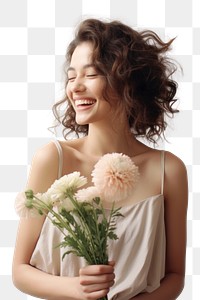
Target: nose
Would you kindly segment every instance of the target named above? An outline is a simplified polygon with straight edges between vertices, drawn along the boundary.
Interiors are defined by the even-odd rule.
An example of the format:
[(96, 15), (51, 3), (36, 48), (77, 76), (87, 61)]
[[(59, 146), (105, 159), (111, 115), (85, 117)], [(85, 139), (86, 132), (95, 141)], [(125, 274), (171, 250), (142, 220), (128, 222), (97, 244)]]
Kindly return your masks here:
[(83, 80), (81, 80), (81, 79), (77, 77), (78, 78), (73, 79), (75, 80), (71, 83), (71, 91), (74, 92), (80, 92), (84, 91), (86, 87), (85, 86)]

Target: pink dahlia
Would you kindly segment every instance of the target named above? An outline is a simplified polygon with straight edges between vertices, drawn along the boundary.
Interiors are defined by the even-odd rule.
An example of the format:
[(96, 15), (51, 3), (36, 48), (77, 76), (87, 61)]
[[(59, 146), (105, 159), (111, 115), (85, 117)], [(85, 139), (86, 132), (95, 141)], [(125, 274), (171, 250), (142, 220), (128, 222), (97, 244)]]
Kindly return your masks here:
[(78, 190), (76, 194), (75, 193), (76, 199), (80, 202), (90, 202), (90, 203), (92, 202), (94, 198), (98, 197), (102, 197), (101, 196), (99, 192), (95, 186), (93, 186), (83, 189)]
[(99, 192), (103, 197), (104, 201), (108, 203), (111, 202), (123, 202), (127, 200), (131, 195), (139, 178), (139, 173), (138, 168), (130, 157), (124, 154), (120, 153), (110, 153), (112, 154), (107, 154), (102, 157), (96, 164), (92, 173), (92, 181)]

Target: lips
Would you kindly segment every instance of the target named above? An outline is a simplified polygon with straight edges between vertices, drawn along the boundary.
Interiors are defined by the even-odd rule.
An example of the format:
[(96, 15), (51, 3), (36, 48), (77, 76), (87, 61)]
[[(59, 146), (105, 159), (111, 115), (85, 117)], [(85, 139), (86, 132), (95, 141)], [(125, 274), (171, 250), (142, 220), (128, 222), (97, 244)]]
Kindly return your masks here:
[(95, 99), (76, 99), (75, 102), (76, 107), (84, 107), (93, 105), (96, 101)]

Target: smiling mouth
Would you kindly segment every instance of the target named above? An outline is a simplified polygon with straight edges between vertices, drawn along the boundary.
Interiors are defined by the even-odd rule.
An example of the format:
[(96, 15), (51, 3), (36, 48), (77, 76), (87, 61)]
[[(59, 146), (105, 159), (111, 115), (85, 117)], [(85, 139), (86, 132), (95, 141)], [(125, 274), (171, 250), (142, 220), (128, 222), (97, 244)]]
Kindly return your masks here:
[(92, 99), (78, 99), (80, 100), (75, 100), (75, 103), (76, 107), (85, 107), (93, 105), (95, 102), (96, 104), (96, 100)]

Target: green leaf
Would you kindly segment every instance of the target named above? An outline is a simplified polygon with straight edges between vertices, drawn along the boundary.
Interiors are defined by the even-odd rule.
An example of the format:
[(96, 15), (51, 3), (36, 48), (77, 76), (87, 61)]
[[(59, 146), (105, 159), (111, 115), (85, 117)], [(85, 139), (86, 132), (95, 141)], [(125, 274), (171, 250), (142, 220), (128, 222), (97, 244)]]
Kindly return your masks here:
[(108, 233), (108, 237), (112, 240), (117, 240), (118, 238), (116, 234), (111, 231), (111, 232)]
[(74, 254), (77, 255), (77, 251), (71, 250), (67, 251), (62, 255), (62, 261), (64, 259), (66, 255), (70, 254)]

